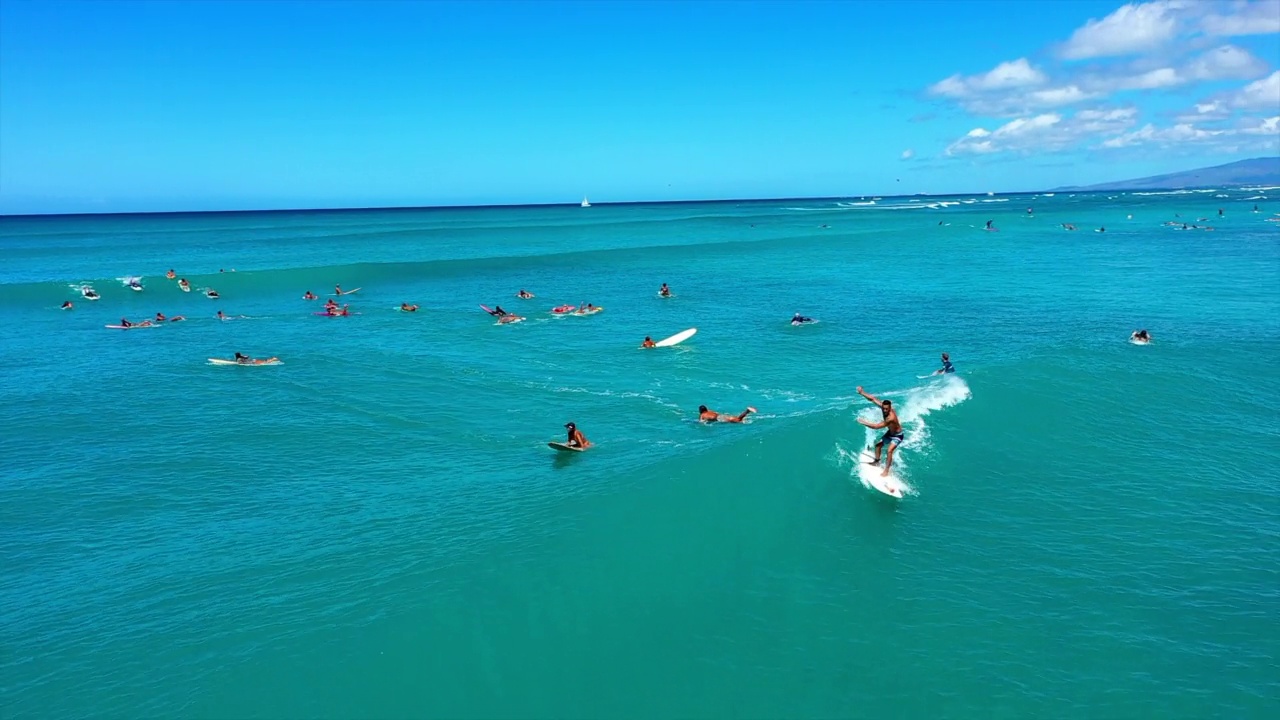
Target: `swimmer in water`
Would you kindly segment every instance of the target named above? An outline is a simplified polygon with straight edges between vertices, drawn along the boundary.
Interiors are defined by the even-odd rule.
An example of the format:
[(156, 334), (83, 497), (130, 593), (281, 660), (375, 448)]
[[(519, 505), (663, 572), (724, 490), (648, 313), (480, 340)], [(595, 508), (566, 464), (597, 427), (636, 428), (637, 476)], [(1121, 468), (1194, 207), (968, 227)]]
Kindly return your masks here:
[(704, 405), (699, 406), (699, 421), (706, 423), (722, 422), (729, 423), (743, 423), (746, 417), (750, 414), (756, 412), (755, 407), (748, 407), (737, 416), (722, 414), (710, 410)]
[(888, 476), (890, 472), (894, 454), (897, 446), (903, 442), (905, 438), (901, 424), (890, 400), (881, 400), (867, 393), (860, 386), (856, 388), (858, 394), (881, 408), (883, 421), (875, 424), (858, 417), (859, 423), (871, 429), (885, 429), (885, 433), (875, 445), (875, 458), (868, 464), (875, 465), (879, 464), (883, 448), (888, 445), (884, 468), (881, 475)]

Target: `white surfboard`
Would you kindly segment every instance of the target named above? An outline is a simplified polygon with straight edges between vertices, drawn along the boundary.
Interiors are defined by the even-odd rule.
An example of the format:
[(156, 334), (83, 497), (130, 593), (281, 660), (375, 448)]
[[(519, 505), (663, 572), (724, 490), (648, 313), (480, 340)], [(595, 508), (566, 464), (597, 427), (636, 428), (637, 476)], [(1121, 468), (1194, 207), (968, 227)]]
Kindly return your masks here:
[(882, 475), (883, 465), (874, 465), (868, 464), (874, 459), (874, 455), (864, 450), (859, 455), (858, 474), (863, 483), (886, 495), (899, 499), (903, 497), (904, 483), (892, 472), (887, 476)]
[(161, 325), (157, 323), (153, 323), (145, 325), (141, 324), (136, 324), (128, 326), (113, 324), (104, 325), (105, 328), (110, 329), (114, 329), (127, 330), (160, 327)]
[(655, 347), (668, 347), (677, 345), (688, 339), (697, 333), (697, 328), (690, 328), (688, 329), (655, 343)]
[(571, 446), (561, 442), (552, 441), (547, 443), (549, 447), (560, 451), (573, 452), (581, 452), (585, 450), (585, 448), (575, 446)]
[(345, 290), (340, 293), (333, 294), (334, 297), (350, 295), (358, 293), (363, 287), (359, 287), (351, 290)]
[(254, 366), (271, 366), (283, 364), (280, 360), (275, 360), (268, 362), (262, 362), (242, 363), (233, 359), (209, 358), (208, 363), (214, 365), (236, 365), (249, 367)]

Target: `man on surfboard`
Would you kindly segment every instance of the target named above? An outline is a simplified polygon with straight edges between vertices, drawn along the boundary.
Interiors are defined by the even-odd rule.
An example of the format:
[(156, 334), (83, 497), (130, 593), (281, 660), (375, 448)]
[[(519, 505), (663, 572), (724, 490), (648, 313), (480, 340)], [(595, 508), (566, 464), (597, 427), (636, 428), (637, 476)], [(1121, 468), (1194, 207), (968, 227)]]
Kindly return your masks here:
[(721, 414), (710, 410), (704, 405), (699, 406), (699, 420), (708, 423), (718, 422), (735, 423), (742, 423), (749, 414), (756, 412), (755, 407), (747, 407), (743, 412), (736, 416)]
[(864, 392), (860, 385), (855, 391), (872, 403), (880, 406), (883, 416), (883, 421), (879, 423), (871, 423), (861, 418), (857, 418), (859, 423), (871, 429), (886, 429), (885, 433), (875, 445), (876, 452), (874, 459), (868, 464), (877, 465), (880, 460), (882, 450), (887, 443), (888, 448), (882, 476), (889, 475), (896, 447), (904, 441), (904, 434), (899, 420), (890, 400), (881, 400)]
[(662, 297), (671, 297), (671, 292), (666, 282), (662, 284), (658, 294)]
[(647, 348), (652, 348), (656, 347), (656, 343), (652, 340), (650, 336), (646, 336), (643, 341), (641, 347), (642, 349)]
[(954, 373), (955, 369), (950, 360), (948, 353), (942, 352), (941, 358), (943, 367), (933, 374), (938, 375), (950, 373)]
[(584, 449), (589, 448), (591, 444), (577, 428), (575, 423), (569, 422), (564, 426), (567, 430), (567, 440), (565, 444), (570, 447), (575, 447)]

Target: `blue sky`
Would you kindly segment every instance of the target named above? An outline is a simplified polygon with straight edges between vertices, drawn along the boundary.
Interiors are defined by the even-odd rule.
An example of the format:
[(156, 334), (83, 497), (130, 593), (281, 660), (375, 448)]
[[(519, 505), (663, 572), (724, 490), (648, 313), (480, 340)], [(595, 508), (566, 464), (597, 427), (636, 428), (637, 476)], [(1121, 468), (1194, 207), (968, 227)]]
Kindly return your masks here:
[(1278, 153), (1280, 103), (1280, 0), (1166, 0), (1137, 4), (1083, 0), (1043, 2), (622, 3), (63, 2), (0, 0), (0, 213), (98, 212), (570, 202), (589, 194), (593, 202), (1029, 190), (1154, 174)]

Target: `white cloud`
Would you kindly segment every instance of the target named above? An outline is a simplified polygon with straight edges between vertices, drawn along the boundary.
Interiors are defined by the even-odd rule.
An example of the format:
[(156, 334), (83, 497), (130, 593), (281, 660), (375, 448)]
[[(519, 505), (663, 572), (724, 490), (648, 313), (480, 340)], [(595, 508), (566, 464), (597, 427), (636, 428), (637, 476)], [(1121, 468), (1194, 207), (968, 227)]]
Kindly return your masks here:
[(1119, 76), (1108, 83), (1111, 90), (1138, 90), (1157, 89), (1177, 86), (1185, 82), (1185, 78), (1172, 68), (1160, 68), (1136, 75), (1126, 76)]
[(1004, 152), (1056, 151), (1073, 146), (1094, 135), (1115, 135), (1133, 126), (1137, 113), (1135, 108), (1081, 110), (1068, 118), (1054, 112), (1017, 118), (992, 131), (977, 127), (946, 148), (946, 155), (978, 154)]
[(1280, 71), (1275, 71), (1271, 75), (1251, 83), (1229, 97), (1227, 103), (1233, 107), (1247, 109), (1280, 110)]
[(1231, 36), (1280, 33), (1280, 0), (1257, 0), (1253, 2), (1239, 1), (1231, 4), (1232, 13), (1228, 14), (1210, 13), (1201, 19), (1200, 27), (1207, 35)]
[(1239, 132), (1252, 135), (1257, 135), (1280, 136), (1280, 115), (1267, 118), (1255, 119), (1252, 122), (1257, 124), (1248, 124), (1240, 128)]
[(1168, 128), (1158, 128), (1149, 123), (1139, 130), (1112, 137), (1101, 143), (1100, 147), (1112, 149), (1148, 144), (1167, 146), (1184, 145), (1188, 143), (1207, 143), (1218, 149), (1266, 148), (1274, 145), (1274, 141), (1280, 138), (1280, 115), (1248, 118), (1229, 128), (1213, 128), (1197, 127), (1194, 123), (1180, 122)]
[(1202, 54), (1189, 63), (1184, 72), (1187, 77), (1196, 80), (1244, 79), (1257, 76), (1266, 71), (1267, 64), (1247, 51), (1234, 45), (1224, 45)]
[(901, 153), (900, 160), (908, 160), (914, 157), (914, 150), (910, 149), (906, 149)]
[(1188, 123), (1180, 123), (1169, 128), (1159, 129), (1149, 123), (1139, 130), (1111, 138), (1101, 143), (1102, 148), (1122, 148), (1139, 144), (1156, 143), (1164, 145), (1200, 141), (1221, 136), (1228, 132), (1224, 130), (1213, 130), (1198, 128)]
[(1198, 103), (1193, 106), (1193, 110), (1177, 116), (1177, 121), (1181, 123), (1191, 123), (1217, 121), (1227, 119), (1230, 115), (1230, 111), (1224, 103), (1218, 100)]
[(1048, 79), (1044, 73), (1034, 67), (1024, 58), (1002, 63), (987, 73), (966, 77), (956, 74), (937, 83), (928, 89), (931, 94), (957, 98), (964, 98), (987, 92), (1032, 86), (1042, 84)]
[(1179, 26), (1178, 13), (1188, 5), (1181, 0), (1155, 0), (1154, 2), (1126, 4), (1100, 20), (1091, 18), (1084, 26), (1077, 29), (1061, 47), (1058, 53), (1064, 58), (1074, 60), (1134, 54), (1160, 47), (1177, 37)]
[(1053, 88), (1031, 92), (1028, 97), (1036, 106), (1053, 107), (1074, 104), (1095, 97), (1095, 95), (1084, 91), (1076, 85), (1069, 85), (1063, 87)]

